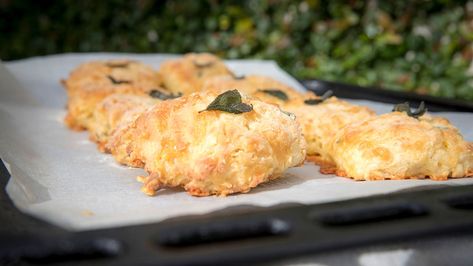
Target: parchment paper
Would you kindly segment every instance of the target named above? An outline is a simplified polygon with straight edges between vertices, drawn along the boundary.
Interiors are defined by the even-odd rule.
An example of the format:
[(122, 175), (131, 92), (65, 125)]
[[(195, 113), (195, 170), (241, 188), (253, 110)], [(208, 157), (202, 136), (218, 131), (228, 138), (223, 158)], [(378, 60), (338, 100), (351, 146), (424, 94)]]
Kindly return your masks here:
[[(422, 186), (443, 186), (473, 184), (472, 178), (450, 180), (443, 182), (423, 180), (356, 182), (346, 178), (319, 174), (317, 166), (309, 164), (288, 170), (285, 177), (260, 186), (248, 193), (222, 197), (191, 197), (181, 189), (168, 189), (159, 191), (156, 197), (148, 197), (140, 191), (141, 184), (135, 180), (135, 176), (143, 174), (143, 170), (124, 167), (116, 164), (111, 156), (98, 152), (94, 143), (89, 142), (87, 132), (74, 132), (67, 129), (63, 123), (65, 112), (66, 94), (59, 81), (81, 62), (98, 59), (129, 58), (142, 61), (157, 68), (163, 60), (173, 56), (152, 54), (143, 55), (94, 53), (96, 54), (67, 54), (33, 58), (0, 64), (0, 156), (7, 165), (12, 176), (7, 187), (7, 192), (19, 209), (71, 230), (82, 230), (160, 221), (167, 218), (185, 215), (204, 213), (231, 206), (244, 204), (263, 206), (292, 202), (305, 203), (319, 203), (392, 192)], [(271, 61), (236, 60), (227, 62), (230, 68), (238, 74), (256, 73), (271, 76), (302, 91), (303, 87)], [(473, 141), (473, 113), (438, 113), (452, 121), (469, 141)], [(372, 107), (379, 113), (389, 112), (393, 106), (369, 101), (351, 101)]]

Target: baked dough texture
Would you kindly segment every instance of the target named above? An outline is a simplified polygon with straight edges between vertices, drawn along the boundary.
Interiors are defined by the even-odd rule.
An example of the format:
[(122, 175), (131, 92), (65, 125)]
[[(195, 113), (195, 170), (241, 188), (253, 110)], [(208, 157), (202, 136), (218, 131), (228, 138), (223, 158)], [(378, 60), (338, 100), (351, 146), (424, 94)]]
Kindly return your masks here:
[(67, 80), (63, 80), (63, 84), (67, 91), (68, 99), (67, 107), (68, 111), (64, 122), (72, 129), (79, 130), (87, 129), (92, 118), (94, 110), (96, 105), (107, 96), (114, 93), (145, 94), (154, 89), (159, 89), (161, 84), (161, 80), (158, 74), (150, 67), (135, 61), (125, 60), (112, 60), (108, 61), (95, 61), (84, 63), (73, 70)]
[[(347, 125), (361, 121), (371, 117), (375, 116), (375, 112), (366, 107), (354, 105), (335, 97), (331, 97), (320, 104), (314, 105), (301, 104), (285, 106), (286, 110), (295, 114), (297, 120), (301, 125), (303, 133), (308, 145), (307, 150), (308, 160), (309, 160), (321, 165), (333, 165), (333, 161), (329, 152), (329, 144), (338, 131), (339, 131)], [(318, 98), (313, 96), (309, 98)]]
[(242, 94), (242, 102), (252, 105), (253, 111), (237, 114), (220, 111), (202, 111), (222, 92), (217, 90), (195, 93), (176, 99), (162, 102), (141, 115), (127, 127), (114, 134), (109, 143), (109, 147), (113, 156), (121, 163), (134, 166), (143, 166), (150, 176), (138, 178), (144, 183), (142, 190), (147, 194), (152, 195), (161, 188), (182, 186), (190, 194), (196, 196), (220, 195), (224, 196), (232, 193), (247, 192), (261, 183), (280, 177), (284, 171), (290, 167), (301, 165), (305, 161), (306, 145), (299, 125), (289, 116), (275, 106)]
[(212, 77), (224, 75), (232, 75), (232, 73), (226, 66), (223, 61), (214, 55), (206, 53), (191, 53), (185, 55), (181, 58), (163, 62), (160, 67), (159, 72), (163, 79), (164, 86), (170, 91), (176, 93), (181, 93), (185, 95), (194, 92), (200, 91), (205, 80)]
[[(243, 77), (221, 76), (207, 79), (203, 86), (203, 90), (227, 89), (225, 90), (237, 89), (249, 95), (265, 102), (278, 105), (282, 107), (289, 104), (302, 104), (304, 96), (289, 86), (270, 77), (259, 75), (248, 75)], [(282, 99), (264, 91), (277, 90), (282, 92), (286, 95), (287, 99)]]
[(465, 141), (457, 129), (444, 118), (433, 117), (427, 114), (417, 119), (400, 112), (394, 112), (374, 117), (360, 123), (349, 125), (342, 129), (333, 140), (331, 153), (336, 163), (336, 167), (331, 170), (325, 168), (326, 172), (332, 171), (338, 175), (360, 180), (407, 179), (414, 178), (429, 178), (435, 180), (446, 180), (450, 178), (473, 176), (473, 145)]
[[(204, 83), (203, 90), (226, 89), (237, 89), (243, 91), (248, 94), (265, 102), (277, 105), (282, 109), (296, 115), (296, 121), (300, 123), (307, 143), (307, 151), (308, 159), (319, 164), (333, 164), (327, 149), (327, 144), (339, 130), (348, 124), (360, 121), (376, 114), (367, 107), (357, 106), (333, 97), (317, 105), (309, 105), (304, 103), (304, 100), (321, 98), (311, 93), (301, 93), (286, 85), (269, 77), (257, 75), (249, 75), (242, 78), (237, 78), (226, 76), (217, 77), (209, 79)], [(277, 90), (284, 93), (287, 99), (282, 99), (263, 90)]]
[(144, 95), (122, 94), (111, 94), (98, 103), (94, 110), (93, 117), (89, 125), (90, 139), (97, 143), (98, 149), (103, 152), (106, 151), (105, 147), (110, 136), (116, 131), (137, 118), (138, 116), (149, 108), (162, 101), (161, 100)]

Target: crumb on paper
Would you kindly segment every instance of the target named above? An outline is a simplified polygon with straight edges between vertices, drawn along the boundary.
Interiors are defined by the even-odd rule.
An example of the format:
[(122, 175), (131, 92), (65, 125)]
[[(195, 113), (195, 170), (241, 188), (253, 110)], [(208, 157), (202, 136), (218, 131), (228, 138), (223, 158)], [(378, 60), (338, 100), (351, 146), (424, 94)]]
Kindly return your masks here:
[(137, 176), (136, 179), (138, 182), (144, 183), (146, 178), (147, 177), (141, 176)]
[(82, 216), (86, 217), (90, 217), (95, 215), (95, 213), (90, 210), (82, 210), (81, 213)]

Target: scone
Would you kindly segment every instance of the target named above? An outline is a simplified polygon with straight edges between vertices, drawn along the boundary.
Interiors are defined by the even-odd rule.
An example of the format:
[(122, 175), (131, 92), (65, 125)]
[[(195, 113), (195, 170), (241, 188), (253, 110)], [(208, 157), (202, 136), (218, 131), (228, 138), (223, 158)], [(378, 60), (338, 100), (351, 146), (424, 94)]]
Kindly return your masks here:
[(160, 67), (159, 72), (162, 77), (164, 85), (168, 90), (177, 93), (181, 93), (185, 95), (191, 93), (201, 90), (204, 81), (209, 78), (212, 77), (224, 75), (232, 75), (232, 73), (226, 66), (222, 60), (212, 54), (204, 53), (191, 53), (185, 55), (181, 58), (163, 62)]
[(311, 93), (301, 93), (286, 85), (269, 77), (257, 75), (248, 75), (248, 76), (237, 78), (225, 76), (208, 79), (204, 84), (203, 90), (220, 89), (231, 89), (236, 88), (252, 96), (265, 102), (277, 105), (282, 109), (295, 115), (296, 121), (300, 123), (307, 143), (307, 150), (308, 160), (325, 165), (333, 163), (328, 153), (327, 144), (339, 130), (347, 124), (363, 120), (374, 115), (373, 111), (366, 107), (356, 106), (331, 96), (329, 99), (324, 99)]
[(411, 117), (403, 112), (394, 112), (374, 117), (357, 124), (348, 125), (338, 133), (333, 142), (331, 154), (336, 163), (336, 167), (331, 170), (338, 175), (360, 180), (406, 179), (413, 178), (429, 178), (435, 180), (445, 180), (449, 178), (459, 178), (473, 175), (473, 145), (465, 141), (457, 129), (450, 124), (446, 119), (433, 117), (429, 115), (424, 115), (418, 118)]
[(96, 104), (112, 93), (146, 94), (153, 89), (160, 88), (161, 82), (160, 78), (156, 72), (150, 67), (134, 61), (124, 60), (112, 60), (108, 61), (94, 61), (82, 64), (77, 69), (73, 70), (67, 80), (63, 80), (63, 84), (67, 90), (68, 100), (67, 107), (68, 111), (65, 122), (70, 128), (78, 130), (87, 129), (92, 118)]
[(226, 89), (226, 90), (237, 89), (256, 98), (268, 103), (275, 104), (281, 107), (290, 104), (301, 104), (304, 98), (303, 94), (298, 92), (285, 84), (276, 80), (266, 76), (256, 75), (249, 75), (247, 76), (238, 77), (228, 76), (223, 76), (211, 78), (204, 83), (203, 90)]
[(90, 140), (96, 142), (100, 151), (104, 152), (106, 151), (105, 146), (113, 132), (135, 119), (146, 110), (162, 100), (160, 100), (146, 95), (120, 94), (111, 94), (98, 103), (94, 110), (93, 117), (89, 125)]
[(296, 115), (296, 119), (301, 125), (303, 133), (307, 143), (307, 159), (320, 165), (326, 166), (330, 166), (334, 164), (329, 152), (329, 144), (338, 131), (339, 131), (347, 125), (361, 121), (371, 117), (375, 116), (375, 112), (366, 107), (354, 105), (335, 97), (331, 97), (317, 104), (307, 104), (312, 102), (311, 101), (320, 99), (320, 97), (312, 96), (306, 100), (306, 103), (295, 105), (288, 105), (283, 108)]
[(161, 188), (182, 186), (189, 194), (196, 196), (219, 195), (224, 196), (231, 193), (246, 192), (259, 184), (278, 177), (288, 168), (302, 164), (305, 158), (306, 145), (299, 126), (292, 118), (275, 106), (249, 97), (235, 90), (223, 92), (211, 90), (192, 94), (158, 104), (140, 116), (126, 128), (114, 135), (109, 142), (109, 147), (113, 156), (121, 163), (137, 166), (143, 165), (149, 176), (140, 178), (144, 185), (142, 189), (146, 194), (152, 195)]

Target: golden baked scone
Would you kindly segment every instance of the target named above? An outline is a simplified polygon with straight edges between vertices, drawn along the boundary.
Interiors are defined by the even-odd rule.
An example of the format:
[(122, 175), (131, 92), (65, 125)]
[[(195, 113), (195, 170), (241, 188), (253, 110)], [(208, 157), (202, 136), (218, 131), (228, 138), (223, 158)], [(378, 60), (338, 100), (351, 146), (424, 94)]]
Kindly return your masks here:
[(191, 93), (201, 90), (204, 81), (208, 78), (223, 75), (232, 75), (232, 73), (226, 66), (223, 61), (214, 55), (206, 53), (192, 53), (184, 55), (182, 58), (164, 61), (160, 67), (159, 72), (162, 77), (164, 85), (168, 90), (177, 93), (181, 93), (185, 95)]
[[(236, 78), (229, 76), (223, 76), (211, 78), (204, 83), (203, 90), (220, 89), (232, 89), (236, 88), (265, 102), (278, 105), (284, 110), (293, 113), (296, 117), (296, 121), (300, 123), (307, 143), (307, 151), (308, 159), (319, 164), (334, 164), (328, 153), (327, 145), (338, 130), (342, 128), (347, 124), (360, 121), (376, 114), (367, 107), (353, 105), (345, 101), (340, 100), (335, 97), (331, 97), (327, 100), (323, 100), (318, 96), (311, 93), (301, 93), (286, 85), (269, 77), (257, 75), (249, 75), (241, 78)], [(310, 103), (315, 100), (321, 102), (317, 104)]]
[(100, 151), (104, 152), (106, 151), (105, 146), (109, 138), (113, 133), (116, 130), (137, 118), (143, 112), (155, 104), (161, 101), (161, 100), (145, 95), (121, 94), (111, 94), (98, 103), (94, 111), (89, 127), (90, 139), (95, 142), (96, 142)]
[(96, 104), (109, 95), (113, 93), (145, 94), (152, 90), (160, 87), (161, 83), (159, 75), (150, 67), (135, 61), (125, 60), (111, 60), (109, 61), (95, 61), (84, 63), (73, 70), (67, 80), (63, 80), (63, 84), (67, 91), (68, 99), (67, 107), (68, 111), (65, 122), (71, 129), (80, 130), (87, 129), (95, 108)]
[[(302, 164), (305, 158), (306, 145), (299, 126), (292, 118), (273, 105), (242, 95), (238, 106), (231, 105), (240, 94), (236, 90), (224, 92), (211, 90), (191, 94), (177, 99), (162, 102), (141, 115), (132, 123), (115, 134), (109, 141), (109, 147), (113, 156), (121, 163), (137, 166), (143, 166), (150, 176), (139, 178), (144, 184), (142, 189), (147, 195), (152, 195), (161, 188), (182, 186), (190, 194), (195, 196), (222, 195), (248, 191), (259, 184), (278, 177), (288, 168)], [(222, 102), (240, 112), (234, 113), (219, 110), (222, 106), (214, 102)], [(209, 110), (215, 106), (218, 110)]]
[[(283, 107), (288, 111), (295, 114), (297, 120), (301, 125), (303, 133), (307, 143), (307, 159), (321, 165), (332, 165), (333, 161), (329, 153), (329, 144), (337, 132), (347, 125), (362, 121), (375, 115), (375, 112), (367, 107), (354, 105), (335, 97), (331, 97), (320, 103), (312, 105), (308, 104), (290, 105)], [(310, 101), (321, 97), (311, 96), (308, 100)]]
[(445, 180), (449, 178), (459, 178), (473, 175), (473, 145), (465, 141), (457, 129), (450, 124), (446, 119), (433, 117), (429, 115), (424, 115), (418, 118), (411, 117), (403, 112), (394, 112), (370, 118), (361, 123), (349, 125), (342, 129), (334, 139), (331, 148), (331, 154), (336, 163), (336, 167), (331, 170), (338, 175), (360, 180), (406, 179), (415, 178), (429, 178), (435, 180)]
[(298, 92), (289, 86), (270, 77), (258, 75), (248, 75), (240, 77), (227, 76), (223, 76), (207, 79), (203, 86), (203, 90), (226, 89), (226, 90), (237, 89), (241, 91), (265, 102), (282, 106), (290, 104), (301, 104), (304, 98), (303, 94)]

